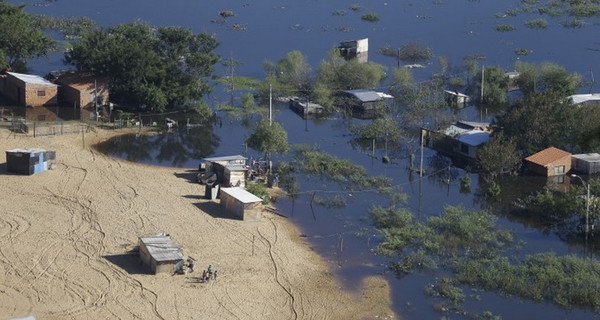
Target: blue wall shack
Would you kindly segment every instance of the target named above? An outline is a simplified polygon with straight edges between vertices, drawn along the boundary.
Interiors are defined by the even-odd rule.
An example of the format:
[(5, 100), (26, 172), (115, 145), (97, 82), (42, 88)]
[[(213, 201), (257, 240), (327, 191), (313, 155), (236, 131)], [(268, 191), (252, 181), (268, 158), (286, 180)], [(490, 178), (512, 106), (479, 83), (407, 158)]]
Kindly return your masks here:
[(18, 149), (6, 150), (7, 167), (7, 171), (18, 174), (29, 175), (42, 172), (49, 169), (55, 160), (56, 155), (54, 151), (50, 151), (42, 149), (26, 148), (22, 148)]

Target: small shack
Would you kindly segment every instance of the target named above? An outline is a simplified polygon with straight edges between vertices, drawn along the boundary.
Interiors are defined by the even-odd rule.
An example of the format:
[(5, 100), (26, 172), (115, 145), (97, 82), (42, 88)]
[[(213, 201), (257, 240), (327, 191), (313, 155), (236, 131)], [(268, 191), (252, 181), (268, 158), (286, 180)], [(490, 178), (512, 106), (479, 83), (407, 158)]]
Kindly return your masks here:
[(427, 129), (422, 129), (422, 133), (425, 145), (447, 155), (456, 156), (472, 161), (476, 159), (478, 150), (481, 146), (489, 141), (491, 137), (492, 130), (489, 123), (483, 122), (457, 121), (445, 129), (435, 131)]
[(48, 170), (52, 167), (56, 157), (55, 151), (49, 151), (44, 149), (30, 148), (21, 148), (17, 149), (6, 150), (7, 171), (10, 172), (25, 175), (30, 175)]
[(530, 156), (525, 159), (528, 169), (533, 173), (545, 176), (555, 176), (564, 175), (571, 170), (571, 154), (568, 152), (554, 147), (550, 147)]
[(149, 267), (153, 274), (162, 273), (170, 273), (174, 272), (177, 264), (183, 261), (182, 246), (176, 244), (168, 234), (157, 234), (159, 235), (140, 237), (139, 240), (139, 255), (142, 262)]
[(365, 112), (374, 111), (385, 106), (385, 99), (393, 98), (393, 96), (386, 94), (382, 92), (378, 92), (370, 90), (362, 89), (356, 89), (354, 90), (345, 90), (341, 92), (342, 96), (347, 97), (347, 104), (354, 110), (360, 112)]
[(247, 158), (240, 155), (235, 155), (231, 156), (215, 157), (201, 159), (202, 161), (199, 167), (200, 173), (198, 177), (199, 182), (206, 184), (208, 180), (217, 179), (211, 183), (227, 186), (238, 186), (243, 188), (245, 187), (249, 169), (246, 164)]
[(343, 57), (347, 60), (353, 59), (357, 59), (358, 62), (365, 63), (368, 61), (368, 48), (369, 46), (368, 41), (368, 37), (363, 39), (347, 41), (341, 42), (338, 48), (342, 57)]
[(220, 195), (221, 198), (220, 203), (226, 210), (243, 220), (259, 220), (261, 217), (261, 207), (262, 199), (240, 187), (233, 187), (229, 188), (222, 188)]
[(469, 101), (469, 96), (465, 94), (461, 93), (457, 91), (444, 90), (444, 93), (445, 99), (448, 104), (449, 105), (459, 107), (464, 107)]
[(28, 106), (33, 107), (53, 105), (57, 105), (58, 101), (57, 98), (58, 86), (55, 84), (39, 76), (12, 72), (6, 72), (6, 74), (0, 76), (0, 93), (20, 106)]
[(600, 106), (600, 93), (592, 93), (590, 94), (578, 94), (572, 95), (568, 97), (574, 105), (578, 107), (587, 106), (593, 106), (595, 107)]
[(584, 154), (580, 154), (572, 155), (572, 169), (581, 173), (589, 175), (599, 173), (600, 171), (600, 154), (596, 153), (588, 153)]
[(316, 115), (324, 113), (324, 107), (318, 104), (311, 102), (307, 100), (303, 101), (298, 97), (294, 97), (290, 99), (290, 108), (297, 113), (302, 115), (306, 115), (310, 114), (312, 115)]

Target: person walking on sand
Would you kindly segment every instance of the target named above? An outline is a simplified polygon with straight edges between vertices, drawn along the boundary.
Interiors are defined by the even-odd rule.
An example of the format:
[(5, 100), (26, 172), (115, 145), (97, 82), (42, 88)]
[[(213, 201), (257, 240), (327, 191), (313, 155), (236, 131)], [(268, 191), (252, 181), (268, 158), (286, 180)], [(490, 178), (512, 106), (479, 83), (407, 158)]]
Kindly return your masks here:
[(208, 274), (208, 278), (211, 278), (213, 275), (213, 270), (212, 265), (209, 265), (207, 270)]
[(213, 276), (215, 281), (217, 278), (217, 270), (214, 270)]
[(201, 279), (202, 279), (203, 282), (206, 282), (207, 280), (207, 274), (206, 270), (203, 270)]

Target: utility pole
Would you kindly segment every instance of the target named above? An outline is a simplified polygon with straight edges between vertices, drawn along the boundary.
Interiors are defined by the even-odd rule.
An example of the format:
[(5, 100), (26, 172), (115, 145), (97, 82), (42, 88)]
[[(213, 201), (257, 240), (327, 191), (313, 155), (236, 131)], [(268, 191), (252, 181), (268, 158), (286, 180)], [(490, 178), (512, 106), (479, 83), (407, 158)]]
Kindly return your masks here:
[(272, 125), (272, 84), (269, 84), (269, 125)]
[(481, 84), (480, 101), (480, 103), (483, 103), (484, 89), (484, 66), (482, 66)]

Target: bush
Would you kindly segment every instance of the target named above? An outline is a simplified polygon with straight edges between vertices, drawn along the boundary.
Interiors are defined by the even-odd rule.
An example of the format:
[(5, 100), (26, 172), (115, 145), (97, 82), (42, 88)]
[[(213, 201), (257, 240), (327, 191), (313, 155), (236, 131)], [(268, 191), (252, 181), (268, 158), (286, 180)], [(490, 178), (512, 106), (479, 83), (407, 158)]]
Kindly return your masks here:
[(377, 14), (373, 13), (367, 13), (361, 17), (361, 20), (369, 22), (375, 22), (379, 21), (379, 17)]
[(531, 20), (525, 23), (526, 26), (531, 29), (545, 29), (548, 27), (548, 23), (545, 19), (541, 18), (536, 19), (532, 20)]
[(507, 32), (516, 30), (516, 27), (512, 25), (502, 24), (498, 24), (500, 25), (496, 25), (495, 30), (501, 32)]

